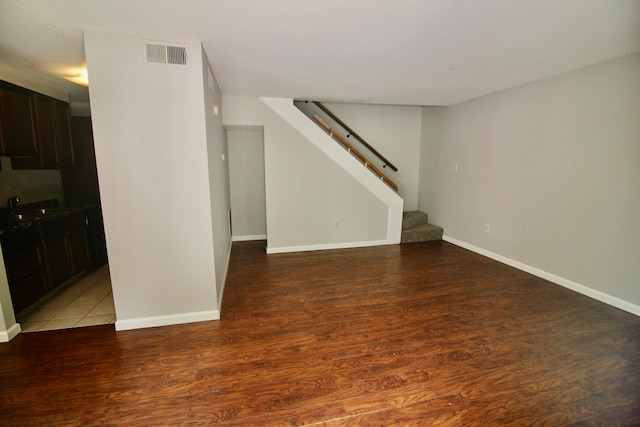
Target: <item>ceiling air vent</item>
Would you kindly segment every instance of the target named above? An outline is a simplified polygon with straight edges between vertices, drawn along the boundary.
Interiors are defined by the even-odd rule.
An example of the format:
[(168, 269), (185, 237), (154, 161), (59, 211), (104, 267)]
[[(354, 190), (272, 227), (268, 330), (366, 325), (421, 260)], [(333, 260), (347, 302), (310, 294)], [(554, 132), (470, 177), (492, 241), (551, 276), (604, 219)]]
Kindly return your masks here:
[(174, 43), (170, 43), (151, 41), (143, 41), (144, 45), (145, 61), (149, 64), (161, 64), (185, 66), (188, 65), (188, 51), (186, 45), (179, 45)]

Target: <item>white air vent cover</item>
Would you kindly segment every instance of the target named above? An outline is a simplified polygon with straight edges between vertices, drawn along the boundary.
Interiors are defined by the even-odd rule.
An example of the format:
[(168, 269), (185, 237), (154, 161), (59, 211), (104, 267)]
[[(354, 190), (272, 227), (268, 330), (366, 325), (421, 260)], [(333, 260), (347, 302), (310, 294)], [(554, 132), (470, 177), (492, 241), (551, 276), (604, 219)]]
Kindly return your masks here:
[(170, 42), (165, 42), (151, 41), (145, 40), (143, 44), (144, 61), (149, 64), (169, 65), (188, 66), (188, 46)]

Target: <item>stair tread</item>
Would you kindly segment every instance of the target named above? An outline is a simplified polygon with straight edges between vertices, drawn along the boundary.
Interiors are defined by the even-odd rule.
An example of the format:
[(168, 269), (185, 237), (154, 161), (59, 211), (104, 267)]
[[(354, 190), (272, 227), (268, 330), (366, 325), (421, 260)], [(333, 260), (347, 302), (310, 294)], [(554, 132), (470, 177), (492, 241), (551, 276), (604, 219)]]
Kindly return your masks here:
[(407, 211), (403, 213), (402, 228), (403, 230), (410, 229), (419, 225), (428, 223), (428, 216), (426, 213), (419, 211)]
[(422, 224), (402, 231), (401, 236), (401, 243), (406, 243), (423, 241), (440, 240), (442, 239), (443, 232), (443, 228), (438, 226), (426, 223), (428, 224)]
[(441, 229), (441, 227), (431, 224), (427, 223), (425, 224), (421, 224), (417, 226), (404, 230), (405, 231), (416, 231), (434, 229)]

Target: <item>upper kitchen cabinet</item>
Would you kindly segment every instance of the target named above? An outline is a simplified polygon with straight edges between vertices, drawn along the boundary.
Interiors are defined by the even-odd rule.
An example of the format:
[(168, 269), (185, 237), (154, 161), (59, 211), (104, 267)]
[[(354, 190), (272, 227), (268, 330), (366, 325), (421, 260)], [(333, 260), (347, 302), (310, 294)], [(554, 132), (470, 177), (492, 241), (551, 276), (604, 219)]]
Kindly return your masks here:
[(61, 174), (63, 185), (65, 202), (72, 205), (100, 204), (100, 200), (96, 161), (91, 118), (89, 117), (71, 117), (71, 127), (75, 167), (62, 169)]
[(74, 166), (74, 155), (71, 130), (70, 117), (70, 111), (69, 104), (58, 100), (54, 100), (54, 109), (56, 129), (56, 141), (59, 152), (59, 165), (62, 167), (70, 167)]
[(31, 157), (12, 157), (12, 168), (17, 169), (56, 169), (73, 166), (74, 160), (71, 137), (69, 108), (68, 104), (40, 94), (34, 94), (35, 128), (37, 153)]
[(34, 156), (37, 151), (37, 146), (35, 126), (35, 109), (33, 92), (5, 82), (0, 82), (0, 154), (11, 156)]
[(58, 164), (58, 157), (56, 143), (56, 137), (54, 103), (53, 99), (35, 94), (36, 129), (38, 156), (36, 165), (42, 168), (55, 168)]

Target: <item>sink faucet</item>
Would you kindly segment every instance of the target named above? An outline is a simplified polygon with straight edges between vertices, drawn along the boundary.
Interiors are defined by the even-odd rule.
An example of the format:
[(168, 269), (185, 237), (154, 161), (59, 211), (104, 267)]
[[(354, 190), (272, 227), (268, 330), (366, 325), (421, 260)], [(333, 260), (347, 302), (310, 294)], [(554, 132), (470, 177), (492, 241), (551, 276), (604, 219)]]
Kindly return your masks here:
[(13, 211), (16, 207), (18, 203), (19, 203), (21, 199), (17, 196), (12, 196), (14, 197), (10, 197), (7, 201), (7, 205), (9, 209)]

